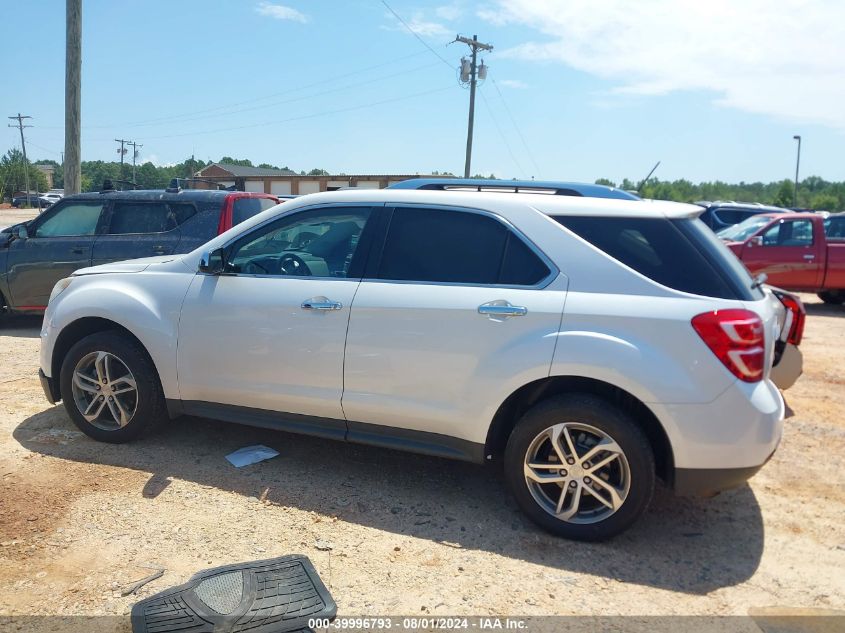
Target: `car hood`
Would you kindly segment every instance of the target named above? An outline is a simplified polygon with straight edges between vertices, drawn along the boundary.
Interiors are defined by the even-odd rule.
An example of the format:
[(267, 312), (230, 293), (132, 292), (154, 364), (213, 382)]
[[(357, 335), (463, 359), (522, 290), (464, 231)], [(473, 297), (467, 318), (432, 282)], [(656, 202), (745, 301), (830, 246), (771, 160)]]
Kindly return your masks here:
[(73, 273), (74, 276), (78, 276), (96, 274), (121, 273), (135, 273), (145, 271), (151, 266), (155, 266), (167, 263), (175, 260), (180, 256), (174, 255), (164, 255), (109, 263), (80, 269)]

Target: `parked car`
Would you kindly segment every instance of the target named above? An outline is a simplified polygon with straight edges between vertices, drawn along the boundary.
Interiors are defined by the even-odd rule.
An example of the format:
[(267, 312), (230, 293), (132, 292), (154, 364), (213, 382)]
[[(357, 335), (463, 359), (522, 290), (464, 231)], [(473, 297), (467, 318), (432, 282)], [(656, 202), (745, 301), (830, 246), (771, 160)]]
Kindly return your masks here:
[(816, 293), (825, 303), (838, 304), (845, 302), (845, 214), (801, 213), (769, 213), (755, 216), (718, 234), (742, 261), (752, 274), (766, 273), (768, 283), (790, 290)]
[(756, 215), (766, 213), (784, 213), (790, 210), (776, 207), (754, 203), (720, 202), (701, 202), (697, 204), (705, 207), (700, 218), (714, 233), (740, 223)]
[(781, 438), (784, 403), (770, 376), (776, 341), (786, 325), (786, 309), (768, 288), (760, 287), (716, 236), (696, 219), (700, 207), (670, 203), (533, 194), (387, 189), (341, 191), (304, 196), (245, 222), (190, 253), (94, 266), (59, 281), (52, 290), (41, 335), (40, 378), (49, 402), (62, 401), (73, 422), (90, 437), (107, 442), (128, 442), (163, 420), (185, 414), (477, 462), (501, 460), (508, 485), (520, 507), (543, 528), (568, 538), (604, 539), (625, 530), (647, 509), (658, 476), (679, 494), (709, 494), (742, 484), (771, 457)]
[(86, 193), (65, 197), (31, 221), (9, 227), (0, 232), (0, 310), (23, 313), (38, 313), (45, 309), (50, 292), (56, 282), (77, 269), (114, 261), (159, 255), (188, 252), (242, 221), (279, 203), (279, 198), (266, 194), (224, 191), (190, 190), (166, 192), (161, 190), (131, 191), (110, 190), (102, 193)]
[(31, 193), (28, 201), (26, 195), (22, 195), (16, 196), (11, 199), (12, 208), (24, 208), (28, 206), (32, 208), (39, 208), (46, 206), (41, 199), (41, 194), (35, 193)]
[(50, 206), (54, 203), (62, 199), (64, 195), (56, 193), (46, 193), (38, 197), (41, 204), (42, 208), (46, 208)]

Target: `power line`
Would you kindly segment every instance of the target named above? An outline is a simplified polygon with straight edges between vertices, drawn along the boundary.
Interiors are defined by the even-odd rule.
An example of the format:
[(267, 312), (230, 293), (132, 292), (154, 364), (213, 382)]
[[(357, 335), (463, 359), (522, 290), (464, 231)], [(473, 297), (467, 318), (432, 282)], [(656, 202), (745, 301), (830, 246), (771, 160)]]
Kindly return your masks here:
[(537, 177), (541, 178), (540, 169), (521, 131), (521, 130), (512, 114), (496, 81), (493, 78), (492, 82), (513, 125), (536, 171)]
[(484, 103), (505, 146), (512, 160), (521, 173), (524, 178), (526, 173), (521, 164), (516, 157), (497, 119), (496, 118), (489, 101), (482, 90), (480, 93), (483, 99)]
[(23, 157), (24, 171), (25, 178), (26, 200), (27, 207), (30, 206), (30, 191), (28, 173), (28, 162), (26, 152), (26, 148), (24, 132), (23, 130), (32, 126), (23, 124), (24, 119), (32, 119), (32, 116), (21, 115), (19, 112), (17, 115), (8, 117), (10, 119), (17, 119), (17, 125), (9, 124), (8, 127), (12, 128), (16, 127), (19, 129), (21, 141)]
[(211, 134), (280, 124), (359, 110), (419, 97), (447, 90), (453, 89), (453, 85), (383, 100), (367, 103), (349, 107), (323, 111), (295, 117), (246, 125), (197, 131), (177, 134), (148, 137), (144, 137), (144, 140), (166, 139)]
[(385, 0), (381, 0), (382, 3), (399, 22), (419, 41), (445, 64), (450, 68), (454, 69), (454, 65), (449, 62), (434, 49), (409, 25)]

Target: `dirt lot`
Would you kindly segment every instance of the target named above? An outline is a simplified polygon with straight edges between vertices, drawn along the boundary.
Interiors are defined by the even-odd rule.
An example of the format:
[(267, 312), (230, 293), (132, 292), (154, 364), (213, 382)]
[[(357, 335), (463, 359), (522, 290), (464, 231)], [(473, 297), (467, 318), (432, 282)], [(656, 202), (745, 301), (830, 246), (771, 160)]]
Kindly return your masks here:
[[(510, 614), (746, 614), (750, 608), (778, 606), (845, 610), (845, 357), (845, 309), (826, 307), (807, 295), (809, 318), (804, 346), (806, 373), (786, 396), (795, 415), (787, 421), (783, 443), (771, 462), (745, 487), (709, 500), (677, 499), (660, 490), (648, 515), (632, 530), (609, 543), (588, 545), (551, 538), (526, 521), (506, 494), (497, 470), (408, 454), (191, 419), (179, 420), (152, 437), (124, 447), (98, 444), (78, 432), (61, 409), (47, 405), (36, 378), (39, 320), (14, 318), (0, 329), (0, 614), (126, 614), (138, 597), (121, 597), (120, 589), (151, 573), (145, 566), (163, 566), (167, 573), (138, 592), (142, 597), (183, 581), (200, 568), (297, 552), (309, 555), (337, 601), (341, 615)], [(223, 458), (237, 448), (259, 442), (278, 449), (280, 457), (238, 470)]]
[(16, 209), (12, 208), (7, 203), (0, 208), (0, 229), (4, 228), (8, 226), (29, 220), (33, 218), (38, 214), (37, 210), (29, 209)]

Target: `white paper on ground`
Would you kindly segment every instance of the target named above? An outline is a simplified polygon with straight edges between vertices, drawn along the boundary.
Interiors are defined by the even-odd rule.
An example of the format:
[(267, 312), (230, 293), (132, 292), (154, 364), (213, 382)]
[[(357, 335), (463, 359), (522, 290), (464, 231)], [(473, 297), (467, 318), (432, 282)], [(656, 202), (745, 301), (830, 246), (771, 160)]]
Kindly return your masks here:
[(239, 468), (248, 465), (269, 459), (279, 455), (278, 451), (263, 445), (255, 445), (242, 448), (226, 456), (226, 459), (234, 466)]

